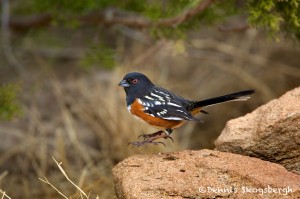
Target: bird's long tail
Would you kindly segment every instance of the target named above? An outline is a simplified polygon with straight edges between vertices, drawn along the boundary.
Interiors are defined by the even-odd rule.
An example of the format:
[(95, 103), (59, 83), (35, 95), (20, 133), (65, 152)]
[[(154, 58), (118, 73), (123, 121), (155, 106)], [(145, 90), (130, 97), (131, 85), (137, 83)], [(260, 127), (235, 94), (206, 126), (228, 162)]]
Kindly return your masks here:
[(221, 103), (232, 101), (244, 101), (250, 98), (250, 95), (254, 93), (256, 91), (254, 90), (246, 90), (242, 91), (225, 95), (223, 96), (216, 97), (204, 100), (194, 102), (194, 108), (203, 107), (209, 106)]

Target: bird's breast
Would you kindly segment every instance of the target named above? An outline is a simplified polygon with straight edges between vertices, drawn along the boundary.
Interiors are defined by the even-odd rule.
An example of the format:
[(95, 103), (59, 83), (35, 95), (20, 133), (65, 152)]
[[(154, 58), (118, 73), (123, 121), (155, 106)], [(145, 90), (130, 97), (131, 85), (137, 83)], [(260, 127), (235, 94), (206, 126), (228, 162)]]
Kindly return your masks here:
[(184, 121), (180, 120), (168, 120), (157, 117), (153, 116), (155, 115), (149, 114), (144, 112), (144, 108), (142, 104), (137, 99), (131, 105), (127, 106), (129, 112), (137, 118), (157, 128), (162, 129), (172, 128), (177, 128), (182, 125)]

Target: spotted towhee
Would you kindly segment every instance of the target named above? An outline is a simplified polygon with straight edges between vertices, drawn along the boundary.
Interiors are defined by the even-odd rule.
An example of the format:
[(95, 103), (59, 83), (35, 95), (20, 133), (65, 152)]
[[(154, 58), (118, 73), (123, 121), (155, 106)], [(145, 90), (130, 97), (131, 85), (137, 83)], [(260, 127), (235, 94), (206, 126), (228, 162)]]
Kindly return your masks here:
[(201, 108), (229, 101), (242, 101), (247, 100), (254, 90), (247, 90), (222, 96), (199, 101), (188, 100), (175, 94), (170, 91), (155, 85), (150, 81), (148, 77), (143, 74), (136, 72), (127, 73), (119, 85), (125, 88), (126, 96), (127, 108), (132, 115), (136, 116), (151, 125), (160, 129), (157, 133), (141, 135), (144, 137), (144, 141), (140, 142), (131, 142), (130, 144), (137, 146), (141, 146), (147, 143), (159, 144), (163, 142), (154, 142), (154, 140), (161, 138), (169, 138), (173, 140), (170, 136), (172, 130), (179, 127), (187, 121), (201, 122), (203, 121), (193, 116), (200, 112), (208, 114)]

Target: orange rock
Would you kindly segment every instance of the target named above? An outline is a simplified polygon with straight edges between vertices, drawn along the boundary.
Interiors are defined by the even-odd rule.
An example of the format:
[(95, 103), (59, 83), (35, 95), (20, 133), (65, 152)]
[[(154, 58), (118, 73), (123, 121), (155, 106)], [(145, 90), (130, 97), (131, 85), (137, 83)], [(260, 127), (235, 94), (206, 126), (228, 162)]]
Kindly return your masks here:
[(266, 104), (258, 108), (254, 111), (246, 116), (231, 120), (227, 123), (225, 128), (215, 142), (216, 150), (236, 153), (255, 157), (277, 163), (282, 165), (291, 171), (300, 174), (300, 87), (286, 93), (286, 94), (278, 99), (273, 100)]
[(126, 199), (145, 198), (149, 199), (168, 198), (266, 198), (300, 198), (300, 175), (287, 171), (283, 166), (265, 161), (255, 158), (230, 153), (207, 150), (200, 151), (188, 151), (168, 153), (153, 155), (136, 155), (128, 158), (121, 162), (113, 168), (113, 175), (117, 197), (121, 199)]

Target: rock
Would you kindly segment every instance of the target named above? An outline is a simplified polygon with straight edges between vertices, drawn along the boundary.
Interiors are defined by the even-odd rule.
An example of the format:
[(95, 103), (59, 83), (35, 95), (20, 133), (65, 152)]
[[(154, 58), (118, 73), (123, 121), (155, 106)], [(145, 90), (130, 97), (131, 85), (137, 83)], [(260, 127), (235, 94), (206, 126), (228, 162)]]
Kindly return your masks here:
[(231, 120), (227, 123), (225, 128), (215, 142), (215, 149), (220, 151), (231, 152), (251, 156), (283, 165), (287, 169), (296, 173), (300, 174), (300, 87), (286, 93), (286, 94), (278, 99), (273, 100), (266, 104), (258, 108), (254, 111), (246, 116)]
[(199, 151), (188, 151), (167, 153), (155, 155), (135, 155), (124, 160), (113, 168), (113, 175), (117, 197), (120, 199), (130, 199), (145, 198), (149, 199), (168, 198), (268, 198), (300, 198), (300, 175), (287, 171), (283, 166), (265, 161), (255, 158), (230, 153), (207, 150)]

